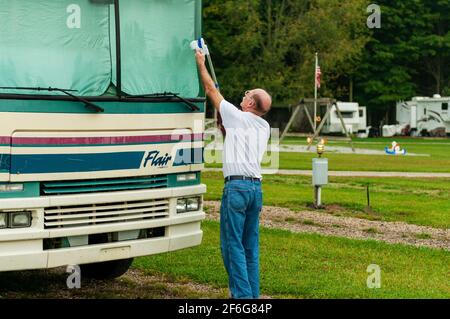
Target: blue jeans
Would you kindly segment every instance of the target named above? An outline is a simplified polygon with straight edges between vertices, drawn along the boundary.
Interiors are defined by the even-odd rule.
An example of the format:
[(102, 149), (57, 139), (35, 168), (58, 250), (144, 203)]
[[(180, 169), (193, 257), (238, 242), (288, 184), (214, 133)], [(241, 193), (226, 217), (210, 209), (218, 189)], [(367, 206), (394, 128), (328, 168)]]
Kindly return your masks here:
[(224, 188), (221, 206), (220, 227), (221, 251), (224, 264), (228, 275), (230, 292), (232, 298), (259, 298), (259, 215), (262, 208), (262, 194), (260, 181), (237, 180), (233, 180), (226, 183)]

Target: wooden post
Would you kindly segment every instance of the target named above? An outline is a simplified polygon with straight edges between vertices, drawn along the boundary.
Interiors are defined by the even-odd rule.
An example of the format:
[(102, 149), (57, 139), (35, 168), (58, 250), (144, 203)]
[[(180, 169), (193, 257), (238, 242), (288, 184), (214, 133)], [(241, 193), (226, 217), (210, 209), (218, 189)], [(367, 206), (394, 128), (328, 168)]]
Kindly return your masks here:
[(289, 129), (298, 113), (300, 109), (300, 105), (297, 105), (296, 108), (290, 118), (280, 138), (280, 142), (282, 141)]
[(351, 137), (348, 132), (345, 126), (342, 115), (337, 105), (338, 104), (335, 104), (336, 110), (342, 126), (347, 137), (348, 137), (349, 141), (350, 144), (353, 152), (355, 152), (355, 150), (353, 146)]
[(305, 112), (310, 123), (312, 129), (314, 132), (314, 125), (308, 110), (305, 104), (304, 106)]
[[(330, 115), (331, 111), (331, 108), (328, 104), (327, 106), (327, 111), (319, 126), (315, 132), (312, 138), (313, 143), (315, 139), (319, 134), (324, 125), (327, 119)], [(307, 148), (308, 152), (310, 150), (311, 144), (309, 144)]]

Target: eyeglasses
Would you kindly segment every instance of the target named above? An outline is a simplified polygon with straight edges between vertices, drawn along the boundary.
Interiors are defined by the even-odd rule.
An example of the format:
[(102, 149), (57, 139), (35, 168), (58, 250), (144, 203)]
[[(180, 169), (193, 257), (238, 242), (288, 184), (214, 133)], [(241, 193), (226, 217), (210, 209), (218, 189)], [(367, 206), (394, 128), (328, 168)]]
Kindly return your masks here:
[(251, 91), (250, 90), (246, 90), (248, 91), (245, 91), (245, 95), (244, 98), (247, 98), (253, 100), (253, 102), (256, 106), (256, 101), (252, 94), (251, 95)]
[(245, 97), (247, 97), (253, 99), (253, 96), (249, 96), (249, 94), (252, 92), (248, 90), (246, 91), (245, 92)]

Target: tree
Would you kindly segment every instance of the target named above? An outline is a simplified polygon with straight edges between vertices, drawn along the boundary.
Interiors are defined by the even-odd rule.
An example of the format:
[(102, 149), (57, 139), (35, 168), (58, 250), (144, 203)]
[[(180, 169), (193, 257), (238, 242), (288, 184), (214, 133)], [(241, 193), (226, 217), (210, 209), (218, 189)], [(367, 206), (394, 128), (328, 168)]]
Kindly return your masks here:
[(350, 0), (345, 2), (336, 0), (230, 0), (226, 1), (210, 0), (204, 2), (204, 24), (205, 36), (210, 45), (213, 58), (216, 63), (218, 75), (222, 84), (222, 90), (226, 97), (237, 102), (241, 99), (244, 90), (254, 87), (264, 87), (272, 94), (275, 104), (282, 105), (294, 104), (302, 97), (312, 97), (314, 85), (314, 52), (319, 52), (323, 76), (321, 95), (333, 95), (334, 89), (333, 81), (343, 74), (352, 75), (354, 67), (362, 56), (362, 50), (367, 40), (367, 29), (365, 25), (365, 9), (368, 2), (364, 0)]
[(449, 70), (450, 60), (450, 2), (441, 0), (426, 0), (425, 3), (427, 10), (424, 32), (416, 36), (415, 40), (420, 49), (420, 58), (419, 69), (421, 74), (425, 73), (431, 76), (431, 85), (422, 82), (423, 91), (431, 95), (435, 93), (442, 94), (445, 88), (450, 86)]
[(449, 85), (449, 68), (450, 38), (449, 33), (450, 3), (446, 0), (381, 0), (376, 3), (381, 4), (382, 24), (381, 29), (373, 29), (371, 39), (366, 45), (363, 58), (355, 78), (357, 100), (369, 107), (368, 111), (373, 115), (374, 122), (378, 122), (394, 111), (396, 102), (400, 100), (406, 100), (417, 95), (431, 95), (435, 93), (444, 92)]

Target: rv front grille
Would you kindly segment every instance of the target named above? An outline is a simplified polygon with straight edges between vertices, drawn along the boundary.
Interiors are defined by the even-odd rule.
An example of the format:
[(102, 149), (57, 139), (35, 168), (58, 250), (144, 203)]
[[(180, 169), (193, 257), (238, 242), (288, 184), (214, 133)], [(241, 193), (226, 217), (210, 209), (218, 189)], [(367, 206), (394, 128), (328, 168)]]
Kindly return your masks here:
[(45, 229), (54, 228), (79, 227), (102, 224), (120, 223), (127, 222), (133, 222), (141, 220), (149, 220), (169, 217), (169, 199), (157, 199), (155, 200), (146, 200), (97, 204), (69, 206), (51, 207), (45, 209), (44, 220)]
[(45, 182), (41, 183), (41, 195), (53, 195), (72, 194), (81, 193), (102, 192), (121, 191), (126, 190), (141, 189), (164, 188), (168, 186), (168, 179), (167, 175), (155, 175), (151, 176), (105, 179), (81, 180), (52, 182)]

